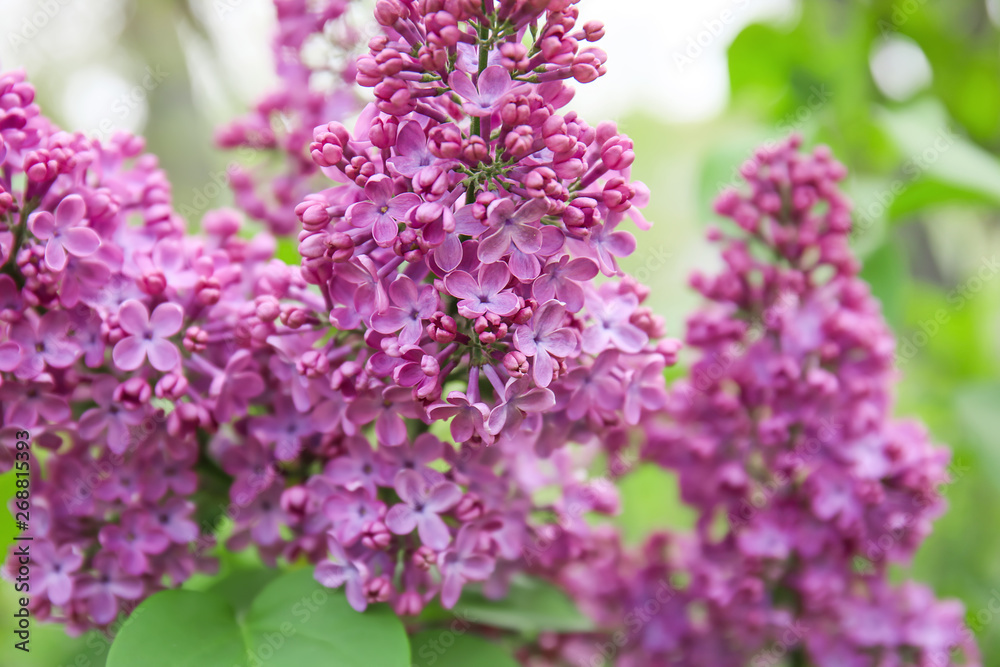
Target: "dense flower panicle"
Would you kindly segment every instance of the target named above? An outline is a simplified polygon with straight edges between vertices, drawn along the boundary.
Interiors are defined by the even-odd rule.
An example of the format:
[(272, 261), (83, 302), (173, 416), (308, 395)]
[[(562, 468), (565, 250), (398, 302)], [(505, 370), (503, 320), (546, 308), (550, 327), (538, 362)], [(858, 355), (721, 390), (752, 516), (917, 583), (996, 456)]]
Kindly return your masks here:
[(947, 482), (948, 451), (931, 445), (921, 425), (891, 417), (894, 341), (847, 245), (851, 211), (837, 184), (846, 174), (823, 147), (810, 154), (799, 152), (798, 137), (776, 146), (760, 150), (742, 171), (750, 192), (725, 191), (716, 202), (716, 210), (736, 223), (728, 233), (714, 228), (709, 237), (722, 245), (723, 268), (716, 276), (694, 275), (692, 282), (709, 304), (689, 319), (686, 342), (699, 353), (687, 377), (673, 385), (666, 410), (643, 421), (647, 433), (642, 457), (677, 473), (683, 500), (699, 512), (695, 532), (682, 545), (675, 536), (653, 536), (641, 556), (616, 554), (598, 586), (580, 571), (574, 582), (598, 617), (612, 624), (654, 599), (657, 612), (630, 636), (617, 665), (775, 665), (786, 653), (803, 665), (980, 664), (960, 603), (935, 601), (930, 590), (911, 582), (896, 587), (888, 583), (889, 565), (907, 562), (944, 507), (938, 488)]
[[(849, 207), (835, 186), (845, 172), (824, 150), (800, 155), (797, 140), (763, 151), (743, 170), (752, 192), (720, 196), (717, 211), (736, 222), (735, 233), (712, 232), (723, 245), (723, 273), (693, 280), (710, 305), (688, 322), (687, 343), (699, 353), (688, 378), (667, 389), (663, 370), (675, 363), (681, 342), (664, 338), (664, 322), (643, 305), (650, 292), (622, 272), (617, 262), (637, 249), (628, 224), (649, 227), (639, 212), (649, 192), (631, 177), (633, 143), (610, 122), (591, 127), (573, 112), (559, 113), (574, 95), (566, 81), (590, 82), (604, 73), (600, 22), (579, 23), (575, 0), (378, 0), (374, 16), (384, 30), (357, 61), (342, 59), (325, 73), (375, 89), (351, 132), (339, 122), (358, 107), (344, 87), (320, 92), (302, 48), (337, 29), (345, 51), (359, 39), (346, 18), (347, 0), (277, 0), (280, 91), (220, 134), (221, 144), (279, 151), (285, 162), (278, 178), (234, 174), (237, 205), (277, 235), (297, 233), (301, 267), (275, 260), (276, 237), (245, 228), (236, 210), (209, 211), (194, 236), (171, 206), (169, 183), (138, 139), (122, 134), (106, 144), (59, 130), (41, 116), (21, 73), (0, 75), (0, 430), (30, 429), (35, 449), (46, 450), (44, 474), (32, 478), (32, 527), (41, 583), (31, 601), (38, 618), (60, 620), (73, 632), (107, 626), (148, 595), (215, 567), (213, 547), (254, 548), (268, 565), (306, 559), (323, 585), (343, 588), (353, 608), (388, 602), (400, 615), (417, 616), (434, 599), (451, 609), (471, 584), (500, 599), (518, 574), (538, 576), (564, 588), (596, 623), (593, 633), (543, 634), (517, 656), (527, 665), (772, 665), (786, 653), (819, 665), (956, 664), (960, 650), (976, 665), (975, 648), (960, 626), (961, 608), (914, 584), (888, 585), (887, 566), (908, 560), (940, 512), (947, 457), (916, 424), (891, 420), (892, 338), (848, 248)], [(692, 534), (655, 534), (638, 551), (625, 548), (616, 528), (590, 519), (620, 511), (615, 483), (638, 458), (677, 472), (683, 498), (700, 516)], [(2, 448), (5, 470), (25, 455)], [(605, 460), (607, 475), (590, 476)]]

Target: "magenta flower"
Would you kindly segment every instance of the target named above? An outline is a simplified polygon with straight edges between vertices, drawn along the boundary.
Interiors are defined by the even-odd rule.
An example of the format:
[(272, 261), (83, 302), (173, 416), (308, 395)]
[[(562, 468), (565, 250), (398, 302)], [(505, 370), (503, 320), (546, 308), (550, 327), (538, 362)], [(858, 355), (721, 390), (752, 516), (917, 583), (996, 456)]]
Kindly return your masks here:
[(137, 576), (149, 571), (148, 555), (163, 553), (169, 545), (169, 538), (148, 514), (140, 510), (129, 510), (123, 514), (120, 525), (107, 525), (101, 528), (99, 535), (100, 542), (103, 547), (116, 553), (123, 571), (127, 574)]
[[(9, 331), (10, 342), (15, 343), (19, 349), (19, 362), (13, 370), (16, 377), (20, 379), (31, 379), (44, 372), (47, 366), (58, 369), (70, 367), (80, 356), (82, 351), (70, 335), (70, 318), (65, 310), (50, 310), (40, 318), (28, 316), (12, 324)], [(14, 359), (14, 349), (8, 345), (5, 349), (5, 364), (9, 365)]]
[(512, 315), (519, 309), (520, 303), (516, 295), (505, 289), (510, 279), (510, 273), (506, 264), (500, 262), (493, 264), (485, 264), (480, 268), (478, 281), (465, 271), (456, 271), (445, 277), (445, 287), (450, 294), (460, 300), (458, 304), (460, 311), (466, 313), (471, 317), (492, 313), (503, 318)]
[(599, 271), (597, 264), (589, 258), (576, 258), (572, 260), (566, 254), (557, 262), (550, 262), (544, 269), (539, 277), (532, 283), (532, 295), (540, 304), (553, 299), (557, 299), (565, 303), (567, 311), (574, 313), (579, 312), (584, 307), (585, 297), (583, 289), (579, 283), (588, 281), (594, 278)]
[(93, 229), (79, 225), (86, 215), (87, 206), (82, 197), (74, 194), (66, 197), (56, 206), (55, 214), (43, 211), (32, 214), (29, 219), (29, 229), (40, 240), (47, 241), (44, 253), (45, 262), (52, 271), (60, 271), (65, 268), (69, 254), (79, 257), (83, 257), (93, 254), (101, 245), (100, 237)]
[(493, 408), (490, 414), (487, 426), (488, 431), (495, 436), (504, 433), (512, 433), (520, 426), (524, 419), (525, 413), (538, 413), (552, 408), (555, 404), (555, 396), (552, 391), (546, 388), (540, 388), (528, 389), (530, 382), (527, 377), (517, 379), (511, 378), (505, 386), (503, 397), (500, 404)]
[(579, 339), (575, 330), (563, 326), (566, 313), (564, 306), (557, 301), (552, 300), (541, 305), (533, 317), (529, 325), (518, 325), (514, 331), (514, 346), (528, 357), (534, 357), (533, 368), (533, 378), (537, 386), (546, 387), (552, 382), (555, 372), (555, 363), (552, 357), (563, 358), (576, 351), (579, 346)]
[(131, 409), (114, 400), (113, 395), (118, 383), (113, 377), (102, 377), (92, 385), (91, 396), (98, 406), (83, 413), (79, 421), (79, 429), (80, 435), (95, 442), (102, 433), (107, 433), (106, 440), (109, 449), (117, 455), (126, 451), (131, 440), (129, 430), (141, 423), (145, 417), (145, 411), (141, 409)]
[(400, 535), (410, 534), (416, 528), (422, 543), (433, 550), (441, 550), (447, 547), (451, 539), (448, 527), (439, 515), (455, 506), (462, 497), (461, 489), (455, 484), (450, 482), (440, 482), (431, 486), (419, 472), (408, 470), (401, 470), (396, 476), (394, 488), (403, 502), (392, 506), (386, 515), (385, 524), (394, 533)]
[(401, 275), (387, 288), (392, 305), (383, 312), (376, 313), (372, 318), (372, 327), (377, 331), (384, 334), (393, 334), (398, 332), (399, 345), (415, 345), (420, 339), (423, 332), (423, 321), (431, 316), (437, 310), (438, 300), (436, 290), (430, 285), (417, 286), (408, 276)]
[(442, 574), (441, 605), (450, 610), (458, 601), (463, 585), (469, 581), (482, 581), (488, 578), (495, 568), (495, 559), (483, 554), (474, 553), (479, 536), (479, 529), (467, 524), (459, 532), (456, 538), (455, 545), (441, 556), (439, 568)]
[(488, 211), (488, 222), (493, 231), (481, 239), (478, 251), (480, 261), (490, 264), (497, 262), (508, 252), (512, 243), (524, 254), (531, 255), (538, 252), (542, 247), (543, 238), (541, 229), (536, 225), (548, 210), (548, 204), (545, 199), (532, 199), (515, 210), (516, 204), (512, 199), (500, 199), (491, 204)]
[(221, 422), (227, 421), (233, 416), (245, 413), (250, 399), (263, 393), (265, 385), (258, 371), (256, 363), (248, 350), (239, 350), (229, 358), (223, 371), (214, 375), (208, 394), (215, 397), (215, 416)]
[(369, 491), (373, 496), (376, 492), (377, 483), (382, 477), (382, 464), (377, 458), (368, 440), (361, 436), (350, 436), (344, 440), (346, 454), (330, 460), (324, 468), (324, 476), (332, 483), (350, 490), (361, 488)]
[(448, 82), (452, 89), (456, 93), (464, 100), (463, 109), (471, 116), (481, 117), (491, 115), (499, 109), (506, 101), (513, 85), (509, 72), (501, 66), (495, 65), (486, 68), (479, 76), (478, 83), (474, 84), (467, 74), (456, 70), (450, 76)]
[(375, 499), (370, 491), (364, 487), (360, 487), (353, 490), (342, 490), (328, 496), (323, 506), (323, 512), (333, 525), (331, 532), (341, 544), (347, 547), (351, 546), (360, 538), (367, 523), (381, 518), (385, 510), (385, 505)]
[(414, 177), (421, 169), (437, 162), (436, 158), (429, 150), (424, 132), (419, 122), (409, 121), (402, 124), (398, 132), (395, 148), (395, 155), (389, 159), (388, 165), (401, 175), (410, 178)]
[(46, 595), (53, 605), (64, 605), (72, 598), (74, 590), (74, 575), (80, 568), (85, 560), (78, 545), (64, 544), (57, 549), (49, 542), (40, 542), (31, 549), (33, 562), (39, 569), (32, 573), (32, 592), (38, 595)]
[(198, 526), (191, 518), (195, 510), (194, 503), (179, 497), (173, 497), (154, 510), (154, 515), (160, 530), (175, 544), (189, 544), (197, 539), (199, 532)]
[(314, 579), (327, 588), (338, 588), (344, 585), (348, 602), (357, 612), (363, 612), (367, 607), (368, 601), (365, 589), (365, 585), (369, 577), (369, 569), (363, 561), (351, 559), (343, 546), (331, 532), (327, 537), (328, 559), (319, 563), (314, 570)]
[(596, 295), (587, 299), (587, 310), (595, 322), (583, 331), (583, 350), (589, 354), (599, 354), (611, 345), (623, 352), (632, 354), (640, 352), (649, 340), (647, 334), (630, 322), (630, 317), (638, 306), (638, 299), (632, 294), (618, 295), (608, 293), (607, 298), (600, 298)]
[(22, 384), (7, 384), (0, 386), (0, 404), (4, 405), (3, 415), (6, 424), (29, 428), (36, 425), (40, 416), (50, 423), (58, 425), (71, 417), (71, 410), (67, 398), (56, 390), (52, 377), (46, 373), (38, 376), (30, 382)]
[(93, 568), (95, 572), (82, 577), (74, 592), (87, 601), (87, 606), (96, 623), (100, 625), (106, 625), (115, 619), (119, 610), (119, 600), (137, 600), (143, 596), (144, 586), (140, 578), (124, 573), (113, 553), (105, 551), (97, 554), (94, 559)]
[(603, 225), (599, 225), (594, 229), (586, 242), (574, 241), (574, 247), (583, 254), (596, 259), (603, 274), (609, 276), (614, 276), (620, 273), (616, 258), (630, 256), (636, 250), (636, 238), (627, 231), (615, 230), (621, 219), (621, 214), (611, 214), (608, 219)]
[(395, 194), (395, 187), (393, 179), (380, 174), (374, 176), (367, 181), (364, 190), (369, 201), (359, 202), (351, 206), (348, 212), (352, 226), (361, 228), (370, 227), (376, 243), (384, 248), (392, 245), (398, 234), (398, 223), (404, 219), (409, 211), (421, 202), (420, 197), (412, 193)]
[(121, 370), (130, 371), (138, 369), (148, 356), (150, 364), (157, 370), (165, 372), (174, 368), (180, 363), (180, 355), (176, 346), (167, 339), (182, 328), (184, 315), (182, 308), (175, 303), (163, 303), (156, 307), (150, 317), (146, 305), (136, 300), (127, 300), (119, 309), (119, 322), (122, 329), (129, 334), (115, 345), (112, 354), (115, 363)]
[(492, 442), (492, 437), (486, 427), (485, 422), (489, 415), (489, 409), (484, 403), (471, 400), (465, 393), (458, 391), (448, 392), (446, 403), (439, 403), (432, 406), (428, 409), (428, 414), (432, 420), (445, 420), (451, 418), (450, 431), (452, 436), (456, 443), (466, 442), (476, 434), (485, 441)]

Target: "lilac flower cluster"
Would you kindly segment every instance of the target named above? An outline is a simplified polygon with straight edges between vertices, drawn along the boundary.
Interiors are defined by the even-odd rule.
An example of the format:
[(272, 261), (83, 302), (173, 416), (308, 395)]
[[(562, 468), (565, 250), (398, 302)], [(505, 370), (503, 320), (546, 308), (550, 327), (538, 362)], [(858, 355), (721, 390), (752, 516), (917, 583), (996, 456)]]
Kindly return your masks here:
[(686, 343), (699, 353), (687, 377), (673, 385), (666, 411), (645, 421), (644, 459), (677, 473), (683, 500), (698, 512), (693, 535), (652, 537), (641, 554), (624, 554), (612, 541), (609, 556), (582, 569), (572, 566), (574, 580), (592, 612), (609, 625), (654, 602), (655, 612), (625, 630), (623, 643), (591, 642), (589, 648), (610, 646), (620, 652), (618, 665), (771, 665), (789, 657), (792, 664), (873, 666), (980, 664), (960, 603), (935, 600), (932, 591), (911, 581), (897, 587), (889, 583), (889, 566), (907, 563), (944, 507), (938, 488), (947, 482), (948, 450), (931, 445), (921, 425), (891, 418), (894, 340), (849, 248), (850, 206), (836, 186), (846, 172), (823, 147), (810, 154), (799, 152), (799, 138), (760, 151), (741, 170), (750, 192), (725, 191), (716, 202), (716, 211), (735, 223), (728, 232), (713, 228), (709, 237), (722, 245), (723, 269), (715, 276), (695, 275), (692, 282), (709, 304), (689, 319)]
[[(323, 585), (343, 588), (353, 608), (387, 602), (401, 615), (416, 616), (434, 599), (451, 609), (470, 582), (499, 599), (517, 574), (537, 575), (565, 589), (598, 624), (595, 633), (545, 634), (518, 655), (524, 664), (715, 665), (769, 664), (906, 665), (978, 664), (974, 645), (961, 629), (961, 608), (914, 584), (889, 585), (888, 567), (908, 560), (938, 513), (947, 457), (916, 424), (891, 420), (892, 339), (848, 249), (849, 207), (836, 188), (845, 171), (824, 152), (800, 154), (797, 140), (761, 152), (743, 171), (752, 192), (723, 194), (716, 208), (736, 225), (712, 237), (723, 244), (724, 270), (693, 282), (711, 304), (689, 321), (687, 343), (699, 353), (688, 378), (667, 389), (663, 369), (675, 362), (680, 345), (643, 303), (649, 292), (617, 267), (637, 246), (625, 219), (645, 230), (646, 188), (631, 179), (633, 143), (610, 122), (591, 127), (565, 107), (574, 94), (566, 81), (590, 82), (605, 73), (601, 23), (578, 24), (576, 0), (379, 0), (374, 15), (385, 31), (333, 75), (374, 89), (375, 101), (361, 111), (352, 133), (338, 121), (357, 109), (355, 96), (342, 89), (319, 90), (302, 48), (314, 37), (340, 28), (345, 49), (359, 38), (346, 21), (347, 0), (277, 0), (280, 90), (218, 137), (223, 146), (279, 151), (283, 172), (272, 179), (240, 170), (231, 177), (238, 207), (280, 236), (298, 232), (301, 267), (274, 260), (275, 236), (244, 228), (236, 210), (210, 211), (195, 236), (171, 206), (169, 184), (138, 138), (118, 134), (107, 145), (56, 129), (33, 105), (34, 92), (18, 72), (0, 78), (0, 430), (31, 429), (46, 474), (33, 481), (33, 521), (39, 582), (32, 601), (37, 617), (63, 621), (72, 632), (105, 626), (146, 596), (214, 567), (212, 548), (255, 549), (269, 565), (306, 559)], [(690, 535), (656, 534), (633, 553), (613, 526), (590, 520), (620, 510), (614, 480), (638, 445), (643, 461), (674, 471), (699, 521)], [(609, 460), (607, 477), (587, 477)]]
[[(442, 602), (451, 607), (460, 587), (447, 573), (451, 561), (491, 562), (490, 569), (468, 566), (474, 581), (491, 573), (494, 554), (515, 562), (532, 533), (527, 489), (517, 470), (571, 441), (593, 444), (620, 438), (646, 414), (666, 405), (662, 368), (674, 362), (678, 341), (654, 342), (663, 335), (663, 322), (640, 304), (649, 292), (630, 279), (593, 283), (598, 274), (619, 278), (617, 259), (635, 250), (634, 236), (619, 228), (627, 214), (643, 228), (648, 225), (635, 208), (649, 196), (643, 185), (631, 182), (632, 142), (608, 122), (593, 129), (574, 113), (557, 113), (573, 96), (564, 79), (591, 80), (603, 73), (604, 53), (579, 43), (599, 40), (604, 28), (593, 22), (577, 29), (575, 1), (497, 3), (380, 0), (375, 15), (387, 33), (370, 40), (371, 53), (358, 59), (358, 83), (374, 87), (376, 102), (363, 111), (352, 134), (337, 121), (316, 128), (311, 148), (313, 159), (336, 185), (306, 198), (296, 209), (304, 227), (299, 239), (305, 279), (320, 287), (338, 334), (325, 348), (350, 362), (316, 369), (344, 399), (341, 429), (347, 438), (372, 429), (379, 450), (370, 455), (366, 441), (354, 439), (353, 476), (340, 479), (348, 491), (369, 488), (361, 508), (410, 545), (413, 531), (442, 567)], [(366, 586), (382, 590), (394, 577), (394, 563), (352, 531), (330, 543), (335, 565), (322, 564), (316, 575), (329, 585), (347, 584), (359, 606)], [(384, 454), (415, 446), (435, 423), (450, 420), (449, 432), (462, 457), (490, 459), (476, 477), (460, 472), (448, 446), (444, 479), (430, 468), (418, 475), (394, 467), (378, 472)], [(427, 556), (407, 560), (401, 581), (416, 596), (405, 607), (414, 612), (436, 589), (425, 573)], [(370, 483), (359, 484), (356, 462), (370, 459)], [(449, 526), (436, 515), (451, 508), (456, 521)]]

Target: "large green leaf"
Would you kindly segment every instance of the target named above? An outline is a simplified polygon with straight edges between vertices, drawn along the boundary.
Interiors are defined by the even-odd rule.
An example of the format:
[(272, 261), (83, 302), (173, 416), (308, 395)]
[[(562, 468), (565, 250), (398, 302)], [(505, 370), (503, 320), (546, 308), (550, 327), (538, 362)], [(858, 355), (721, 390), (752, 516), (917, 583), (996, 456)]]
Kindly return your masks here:
[(465, 634), (468, 630), (468, 626), (456, 620), (451, 626), (437, 630), (426, 630), (410, 637), (412, 667), (517, 667), (517, 662), (500, 646), (475, 635)]
[(130, 624), (123, 629), (112, 646), (108, 660), (109, 667), (187, 667), (256, 665), (264, 662), (270, 667), (300, 667), (307, 664), (337, 667), (408, 667), (409, 647), (404, 628), (398, 618), (385, 606), (374, 607), (362, 614), (352, 610), (341, 592), (324, 588), (313, 579), (311, 570), (299, 570), (281, 576), (265, 586), (249, 605), (245, 615), (239, 614), (227, 598), (233, 599), (231, 592), (166, 591), (154, 595), (137, 608)]
[(532, 634), (545, 631), (560, 632), (580, 632), (592, 630), (593, 624), (562, 591), (538, 579), (519, 577), (512, 580), (508, 595), (500, 600), (489, 600), (478, 591), (467, 588), (455, 608), (455, 616), (469, 621)]

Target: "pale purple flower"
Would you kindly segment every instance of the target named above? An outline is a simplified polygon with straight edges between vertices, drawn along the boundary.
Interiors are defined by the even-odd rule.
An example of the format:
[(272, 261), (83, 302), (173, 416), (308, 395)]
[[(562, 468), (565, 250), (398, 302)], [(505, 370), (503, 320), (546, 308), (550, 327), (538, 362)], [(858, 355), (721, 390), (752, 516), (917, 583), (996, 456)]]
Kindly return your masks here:
[(392, 506), (386, 515), (385, 523), (392, 532), (399, 535), (409, 534), (416, 528), (423, 544), (435, 550), (441, 550), (447, 547), (451, 539), (449, 528), (439, 515), (456, 505), (462, 496), (461, 488), (450, 482), (441, 482), (431, 485), (418, 471), (402, 470), (396, 476), (394, 488), (403, 502)]
[(173, 303), (163, 303), (157, 306), (151, 316), (144, 304), (136, 300), (130, 300), (122, 304), (119, 313), (120, 326), (128, 335), (116, 344), (112, 353), (113, 360), (120, 369), (130, 371), (138, 369), (148, 356), (150, 364), (157, 370), (165, 372), (173, 369), (179, 364), (181, 358), (177, 348), (168, 338), (180, 331), (183, 324), (184, 313), (181, 307)]
[(557, 299), (565, 303), (567, 311), (574, 313), (579, 312), (583, 308), (585, 301), (585, 295), (580, 283), (593, 279), (599, 271), (597, 264), (589, 258), (580, 258), (570, 259), (568, 255), (563, 255), (558, 262), (551, 262), (545, 266), (541, 274), (532, 284), (532, 295), (540, 304), (553, 299)]
[(579, 339), (576, 331), (563, 326), (566, 314), (565, 307), (560, 302), (552, 300), (541, 305), (528, 325), (520, 325), (515, 328), (513, 335), (515, 347), (529, 357), (535, 357), (532, 366), (534, 383), (540, 387), (547, 387), (552, 381), (555, 373), (556, 363), (552, 357), (563, 358), (576, 351), (579, 345)]
[(71, 418), (71, 410), (67, 398), (56, 390), (52, 377), (45, 373), (26, 383), (20, 384), (7, 384), (0, 386), (0, 397), (5, 408), (3, 412), (5, 423), (25, 428), (29, 428), (37, 424), (39, 415), (51, 424), (60, 424)]
[[(18, 379), (30, 379), (44, 372), (47, 366), (58, 369), (66, 368), (72, 365), (83, 353), (70, 335), (70, 319), (68, 313), (62, 310), (50, 310), (40, 318), (28, 316), (10, 325), (9, 337), (19, 348), (19, 364), (12, 370)], [(8, 366), (13, 360), (14, 356), (12, 347), (7, 346), (5, 355)]]
[(543, 238), (541, 230), (537, 223), (548, 210), (548, 203), (543, 199), (532, 199), (515, 210), (516, 204), (514, 200), (505, 198), (493, 202), (488, 209), (488, 224), (493, 231), (481, 239), (478, 251), (479, 260), (488, 264), (497, 262), (508, 252), (512, 244), (524, 253), (530, 255), (539, 251), (542, 247)]
[(233, 416), (245, 413), (250, 399), (259, 395), (266, 389), (252, 355), (248, 350), (239, 350), (226, 361), (225, 368), (213, 377), (209, 390), (209, 395), (215, 397), (215, 413), (219, 423), (227, 421)]
[(505, 289), (510, 279), (510, 273), (506, 264), (498, 262), (494, 264), (485, 264), (480, 268), (478, 280), (465, 271), (456, 271), (445, 277), (445, 287), (450, 294), (460, 300), (458, 304), (459, 308), (473, 317), (490, 313), (503, 317), (513, 315), (519, 308), (519, 299), (515, 294)]
[(75, 594), (87, 601), (87, 606), (97, 624), (105, 625), (114, 620), (119, 611), (119, 600), (133, 601), (143, 596), (144, 586), (140, 578), (125, 573), (118, 564), (118, 560), (112, 552), (102, 551), (95, 556), (93, 566), (94, 572), (81, 577), (75, 588)]
[(632, 294), (621, 295), (606, 293), (599, 296), (595, 294), (587, 298), (587, 311), (595, 322), (583, 331), (583, 350), (589, 354), (598, 354), (611, 346), (623, 352), (632, 354), (640, 352), (649, 340), (647, 334), (629, 321), (632, 314), (638, 306), (638, 299)]
[(83, 413), (79, 421), (79, 431), (81, 436), (95, 442), (99, 436), (106, 432), (106, 442), (112, 453), (119, 454), (125, 452), (131, 441), (129, 430), (141, 423), (145, 417), (145, 411), (141, 409), (131, 409), (114, 400), (113, 395), (118, 383), (113, 377), (101, 377), (92, 385), (91, 396), (98, 406)]
[(75, 194), (65, 197), (57, 206), (54, 215), (46, 211), (36, 212), (29, 217), (29, 227), (33, 235), (39, 239), (47, 242), (44, 253), (45, 262), (52, 271), (60, 271), (65, 268), (68, 255), (83, 257), (93, 254), (101, 245), (100, 237), (93, 229), (79, 225), (86, 216), (87, 207), (82, 197)]
[(556, 401), (553, 392), (547, 388), (530, 388), (530, 380), (526, 377), (516, 379), (512, 378), (506, 383), (503, 396), (500, 403), (491, 410), (487, 425), (488, 431), (495, 436), (502, 433), (509, 434), (514, 433), (524, 420), (525, 413), (537, 413), (545, 411), (553, 407)]
[(382, 312), (378, 312), (372, 316), (372, 327), (380, 333), (393, 334), (397, 332), (400, 345), (415, 345), (420, 339), (423, 332), (423, 321), (431, 316), (437, 309), (438, 300), (436, 290), (430, 285), (422, 285), (418, 287), (408, 276), (400, 275), (389, 285), (388, 292), (392, 305)]
[(74, 591), (74, 574), (78, 572), (84, 561), (83, 554), (79, 546), (72, 544), (64, 544), (56, 548), (48, 541), (41, 541), (31, 547), (31, 558), (37, 569), (32, 572), (31, 589), (35, 595), (46, 595), (53, 605), (64, 605), (72, 598)]
[(464, 525), (458, 534), (453, 547), (441, 555), (439, 567), (442, 577), (441, 605), (447, 609), (452, 609), (460, 597), (463, 585), (469, 581), (482, 581), (488, 578), (495, 568), (495, 559), (484, 554), (474, 553), (479, 536), (479, 529), (470, 525)]
[(346, 597), (350, 605), (358, 612), (363, 612), (367, 608), (368, 602), (364, 588), (369, 576), (368, 566), (362, 560), (355, 560), (350, 557), (335, 536), (331, 532), (327, 539), (328, 559), (318, 564), (314, 571), (314, 579), (327, 588), (338, 588), (345, 585)]
[(364, 487), (360, 487), (353, 490), (342, 490), (328, 496), (323, 505), (323, 512), (333, 525), (331, 532), (341, 544), (347, 547), (352, 546), (360, 537), (367, 523), (381, 518), (385, 511), (385, 505), (375, 499), (371, 491)]
[(374, 495), (376, 491), (378, 481), (383, 477), (382, 464), (376, 456), (368, 440), (359, 435), (346, 437), (343, 442), (346, 452), (344, 456), (340, 456), (329, 461), (324, 468), (324, 475), (329, 481), (346, 489), (351, 490), (362, 488)]
[(509, 72), (503, 66), (495, 65), (486, 68), (479, 76), (477, 84), (474, 84), (467, 74), (456, 70), (450, 75), (448, 82), (452, 89), (456, 93), (464, 100), (463, 109), (471, 116), (479, 117), (493, 115), (507, 99), (513, 85)]
[(103, 547), (116, 553), (123, 571), (127, 574), (137, 576), (149, 571), (148, 555), (162, 553), (169, 545), (169, 539), (167, 535), (149, 515), (140, 510), (130, 510), (123, 513), (120, 525), (107, 525), (101, 528), (99, 535), (100, 542)]
[(383, 175), (375, 175), (367, 181), (364, 190), (369, 201), (355, 203), (349, 210), (351, 224), (357, 227), (371, 227), (373, 238), (382, 247), (390, 247), (398, 235), (398, 223), (404, 220), (408, 212), (422, 201), (420, 197), (412, 193), (395, 194), (395, 186), (392, 179)]
[(492, 436), (488, 431), (485, 423), (489, 416), (489, 409), (487, 405), (481, 402), (471, 400), (465, 393), (458, 391), (452, 391), (447, 394), (446, 402), (433, 405), (428, 410), (428, 415), (435, 420), (445, 420), (451, 418), (450, 431), (452, 436), (456, 443), (462, 443), (467, 441), (475, 435), (488, 442), (492, 442)]
[(420, 170), (437, 162), (437, 158), (429, 150), (424, 132), (419, 123), (415, 121), (407, 121), (399, 127), (395, 149), (395, 155), (389, 159), (388, 165), (401, 175), (410, 178), (414, 177)]

